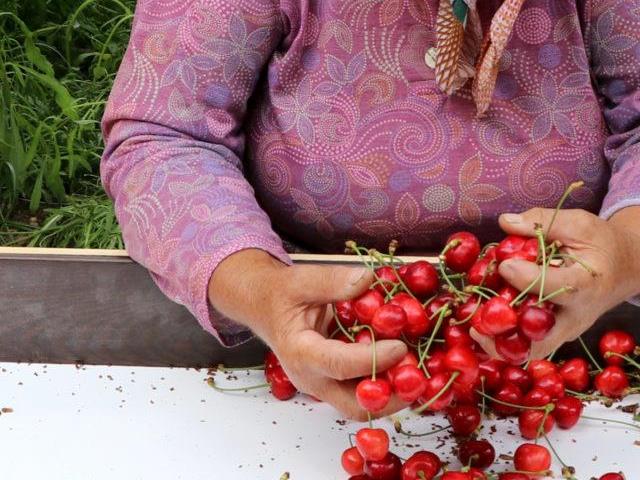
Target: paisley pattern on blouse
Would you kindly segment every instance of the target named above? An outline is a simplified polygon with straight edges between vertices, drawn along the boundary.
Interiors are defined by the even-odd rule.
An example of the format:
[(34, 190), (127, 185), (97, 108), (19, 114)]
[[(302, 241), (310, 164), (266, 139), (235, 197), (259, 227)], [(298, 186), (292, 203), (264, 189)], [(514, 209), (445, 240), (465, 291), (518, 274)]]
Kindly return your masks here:
[[(162, 290), (171, 298), (187, 306), (206, 329), (231, 346), (249, 335), (233, 323), (213, 314), (207, 302), (207, 283), (213, 270), (226, 256), (246, 248), (260, 248), (285, 261), (289, 261), (277, 232), (305, 247), (321, 251), (340, 251), (347, 237), (378, 247), (397, 237), (408, 251), (425, 251), (439, 244), (453, 229), (470, 229), (487, 241), (497, 235), (496, 219), (499, 213), (555, 204), (568, 183), (581, 178), (587, 185), (571, 197), (569, 205), (611, 215), (624, 206), (640, 204), (640, 0), (525, 0), (501, 59), (493, 97), (486, 115), (478, 120), (468, 83), (450, 97), (440, 91), (424, 54), (436, 44), (435, 27), (439, 0), (139, 0), (131, 39), (103, 120), (106, 145), (101, 171), (104, 185), (114, 199), (127, 246), (133, 258), (147, 267)], [(483, 24), (489, 22), (502, 2), (496, 0), (477, 2)]]

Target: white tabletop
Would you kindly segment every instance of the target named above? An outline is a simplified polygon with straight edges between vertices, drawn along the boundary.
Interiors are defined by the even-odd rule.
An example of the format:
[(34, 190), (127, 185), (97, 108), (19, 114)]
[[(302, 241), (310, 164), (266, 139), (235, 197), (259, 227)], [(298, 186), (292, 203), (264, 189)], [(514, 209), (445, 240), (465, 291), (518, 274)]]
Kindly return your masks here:
[[(339, 464), (340, 453), (348, 444), (348, 433), (358, 430), (358, 424), (346, 423), (328, 406), (300, 397), (288, 402), (275, 401), (267, 391), (221, 395), (205, 384), (206, 371), (160, 368), (71, 366), (0, 363), (0, 407), (14, 410), (0, 415), (0, 480), (42, 479), (55, 480), (117, 479), (190, 480), (278, 479), (288, 471), (292, 480), (320, 480), (345, 479)], [(640, 463), (640, 431), (610, 424), (605, 426), (598, 422), (584, 421), (570, 432), (554, 430), (550, 437), (566, 462), (576, 467), (578, 480), (585, 480), (609, 471), (625, 470), (628, 480), (639, 478)], [(390, 430), (399, 446), (392, 447), (402, 458), (421, 448), (437, 451), (441, 457), (456, 462), (451, 453), (452, 442), (438, 449), (446, 434), (417, 439), (398, 436), (387, 419), (376, 423)], [(485, 431), (499, 453), (510, 454), (521, 440), (515, 422), (502, 420), (486, 424)], [(404, 426), (418, 432), (428, 431), (433, 423), (443, 426), (447, 423), (438, 416), (427, 418), (411, 417)], [(594, 416), (630, 420), (630, 415), (614, 409), (592, 404), (585, 413)], [(230, 386), (258, 383), (262, 378), (260, 373), (237, 372), (239, 380), (228, 382)], [(508, 469), (508, 462), (500, 459), (494, 470)], [(640, 401), (640, 397), (624, 399), (623, 405)], [(488, 425), (495, 423), (498, 432), (490, 433)]]

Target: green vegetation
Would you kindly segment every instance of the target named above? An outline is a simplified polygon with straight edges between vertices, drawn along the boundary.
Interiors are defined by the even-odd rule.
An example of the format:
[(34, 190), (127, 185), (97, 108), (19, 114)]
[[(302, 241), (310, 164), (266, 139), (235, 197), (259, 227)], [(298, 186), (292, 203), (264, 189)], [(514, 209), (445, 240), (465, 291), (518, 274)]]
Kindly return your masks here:
[(122, 243), (111, 205), (98, 181), (99, 161), (103, 147), (100, 130), (100, 119), (128, 39), (135, 0), (0, 0), (0, 244), (100, 248), (122, 248)]

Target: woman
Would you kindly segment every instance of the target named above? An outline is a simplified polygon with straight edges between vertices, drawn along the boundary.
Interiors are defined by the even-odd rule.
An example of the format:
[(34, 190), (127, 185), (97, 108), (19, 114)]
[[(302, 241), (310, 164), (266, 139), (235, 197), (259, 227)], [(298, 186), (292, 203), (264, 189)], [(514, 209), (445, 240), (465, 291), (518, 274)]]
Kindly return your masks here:
[[(533, 236), (535, 223), (549, 224), (550, 210), (533, 207), (553, 207), (570, 181), (583, 180), (586, 186), (573, 194), (550, 234), (593, 266), (596, 277), (577, 267), (555, 269), (545, 280), (549, 290), (571, 285), (574, 291), (555, 298), (562, 311), (548, 340), (534, 344), (532, 355), (541, 357), (589, 328), (600, 314), (640, 292), (640, 14), (639, 0), (515, 0), (478, 2), (468, 0), (140, 0), (131, 40), (104, 118), (106, 149), (102, 164), (103, 182), (114, 201), (130, 255), (149, 269), (163, 292), (192, 311), (203, 327), (229, 346), (247, 340), (249, 328), (274, 349), (295, 384), (302, 390), (331, 403), (348, 415), (360, 417), (350, 379), (369, 373), (370, 348), (327, 340), (320, 334), (329, 302), (358, 295), (372, 280), (364, 270), (343, 267), (291, 266), (279, 235), (316, 252), (339, 252), (347, 238), (378, 248), (397, 237), (406, 253), (433, 250), (454, 230), (471, 230), (485, 240), (496, 239), (500, 231)], [(518, 288), (536, 279), (538, 266), (521, 260), (502, 263), (499, 273)], [(378, 368), (388, 368), (406, 352), (402, 342), (385, 341), (378, 344)], [(494, 352), (490, 340), (475, 335), (487, 351)]]

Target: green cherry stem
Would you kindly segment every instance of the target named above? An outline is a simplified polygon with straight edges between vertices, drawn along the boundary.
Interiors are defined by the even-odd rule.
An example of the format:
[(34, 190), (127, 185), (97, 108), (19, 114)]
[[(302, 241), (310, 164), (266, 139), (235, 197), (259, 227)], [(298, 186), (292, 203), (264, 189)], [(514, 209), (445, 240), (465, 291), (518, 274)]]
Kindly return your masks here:
[(582, 415), (580, 418), (588, 420), (596, 421), (600, 421), (606, 423), (611, 423), (623, 425), (632, 428), (639, 430), (640, 430), (640, 425), (622, 421), (602, 418)]
[(450, 311), (447, 304), (439, 309), (439, 314), (438, 319), (436, 323), (429, 339), (425, 348), (420, 356), (419, 361), (418, 368), (423, 368), (425, 360), (428, 356), (429, 351), (434, 340), (445, 318)]
[(260, 384), (246, 387), (230, 388), (224, 388), (217, 385), (212, 377), (207, 378), (207, 384), (212, 388), (217, 391), (222, 392), (240, 392), (266, 388), (271, 387), (269, 383)]
[(400, 421), (394, 418), (393, 425), (394, 423), (394, 428), (396, 432), (405, 436), (414, 438), (430, 436), (436, 434), (446, 431), (450, 429), (450, 427), (442, 427), (432, 431), (418, 434), (407, 431), (404, 430)]
[(582, 267), (589, 273), (593, 276), (597, 275), (596, 271), (587, 263), (585, 261), (574, 255), (563, 253), (555, 253), (552, 258), (553, 259), (571, 260), (578, 264)]
[(564, 293), (570, 293), (575, 292), (575, 288), (571, 286), (565, 286), (560, 288), (540, 299), (539, 300), (535, 305), (538, 306), (542, 305), (545, 302), (550, 300), (555, 297)]
[(582, 181), (577, 181), (570, 184), (561, 197), (556, 207), (553, 215), (549, 225), (544, 236), (548, 236), (549, 233), (555, 221), (560, 210), (567, 199), (572, 192), (577, 189), (582, 187), (585, 183)]
[(342, 324), (337, 314), (337, 311), (334, 303), (332, 306), (333, 317), (340, 331), (354, 344), (355, 340), (354, 336), (349, 333)]
[(618, 353), (609, 351), (605, 353), (604, 358), (608, 358), (613, 356), (618, 357), (624, 360), (632, 366), (636, 368), (636, 369), (640, 369), (640, 364), (627, 355), (623, 355)]
[(526, 296), (535, 286), (540, 280), (542, 275), (541, 271), (536, 278), (523, 290), (511, 301), (509, 305), (512, 307), (516, 306), (519, 302), (523, 300)]
[(537, 444), (539, 439), (544, 433), (544, 426), (548, 417), (550, 413), (554, 410), (555, 406), (554, 404), (548, 404), (545, 408), (544, 415), (536, 433), (536, 437), (535, 442)]
[(582, 347), (585, 352), (593, 364), (598, 370), (601, 373), (603, 369), (595, 359), (583, 340), (582, 336), (578, 336), (578, 340)]
[(479, 309), (481, 305), (482, 301), (480, 297), (477, 301), (473, 311), (465, 318), (463, 320), (457, 321), (450, 321), (450, 324), (453, 326), (461, 325), (466, 323), (472, 319)]
[(361, 326), (353, 327), (349, 330), (356, 333), (364, 329), (368, 329), (371, 335), (372, 357), (372, 371), (371, 380), (375, 382), (376, 380), (376, 368), (377, 360), (376, 345), (375, 334), (371, 326), (367, 325), (359, 325)]
[(540, 304), (544, 296), (544, 292), (546, 277), (546, 272), (548, 267), (546, 255), (545, 238), (542, 228), (542, 226), (537, 226), (535, 232), (538, 239), (539, 246), (542, 263), (541, 269), (541, 273), (539, 293), (538, 300)]
[[(398, 281), (398, 284), (402, 286), (403, 290), (407, 293), (413, 298), (416, 299), (415, 295), (411, 291), (404, 282), (401, 277), (399, 273), (392, 263), (391, 267)], [(384, 262), (383, 256), (378, 251), (374, 249), (369, 249), (368, 253), (371, 257), (376, 259), (379, 261)]]
[(455, 380), (461, 373), (458, 371), (454, 371), (451, 376), (447, 382), (440, 391), (425, 403), (419, 407), (413, 410), (414, 413), (420, 414), (430, 407), (434, 403), (447, 392)]
[(442, 276), (449, 287), (452, 293), (459, 297), (463, 296), (461, 291), (454, 285), (446, 271), (445, 262), (445, 254), (452, 248), (454, 248), (460, 244), (460, 240), (453, 240), (446, 245), (443, 249), (438, 257), (439, 262), (439, 267)]
[(545, 406), (538, 407), (534, 406), (529, 406), (519, 405), (503, 401), (493, 397), (481, 390), (476, 389), (475, 392), (479, 394), (482, 397), (492, 401), (499, 404), (513, 408), (528, 410), (540, 410), (540, 411), (548, 409), (553, 404), (549, 404)]

